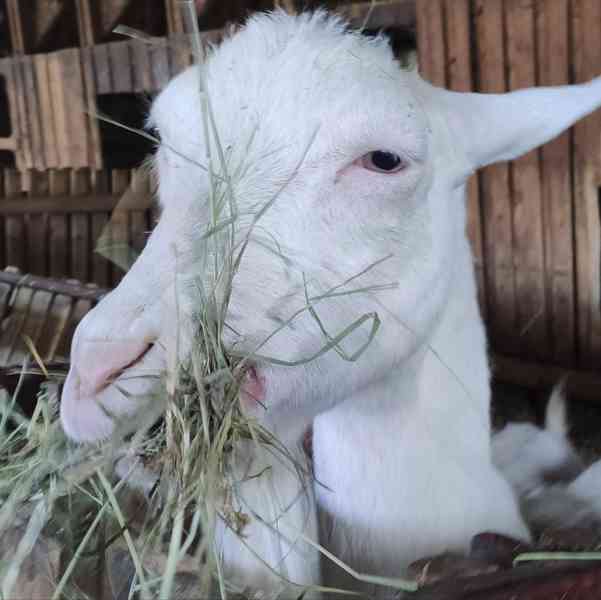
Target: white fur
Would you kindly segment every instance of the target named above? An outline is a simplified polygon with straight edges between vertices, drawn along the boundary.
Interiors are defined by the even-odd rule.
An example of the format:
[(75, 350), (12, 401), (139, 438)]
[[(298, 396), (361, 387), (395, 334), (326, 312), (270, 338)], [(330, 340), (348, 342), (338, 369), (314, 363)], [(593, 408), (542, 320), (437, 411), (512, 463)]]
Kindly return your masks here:
[[(358, 570), (398, 576), (413, 559), (445, 549), (466, 549), (471, 536), (484, 528), (528, 538), (511, 490), (490, 461), (489, 382), (485, 335), (478, 309), (472, 260), (466, 235), (465, 182), (479, 166), (518, 156), (553, 137), (601, 103), (601, 82), (562, 88), (531, 90), (505, 95), (455, 94), (429, 86), (415, 72), (400, 70), (385, 39), (367, 40), (323, 13), (294, 16), (275, 13), (253, 17), (245, 28), (224, 42), (209, 58), (205, 70), (221, 142), (227, 154), (240, 213), (239, 240), (248, 231), (249, 215), (278, 193), (256, 231), (235, 282), (228, 320), (241, 337), (228, 334), (239, 349), (251, 350), (304, 303), (303, 274), (313, 297), (339, 284), (388, 255), (392, 256), (343, 289), (356, 289), (396, 282), (396, 288), (328, 299), (314, 306), (332, 336), (363, 314), (377, 312), (383, 324), (370, 347), (356, 363), (345, 362), (333, 351), (306, 365), (292, 368), (258, 364), (265, 385), (264, 408), (254, 412), (298, 456), (301, 436), (314, 419), (315, 491), (323, 523), (320, 538), (325, 546)], [(120, 284), (80, 324), (73, 344), (72, 367), (62, 401), (62, 421), (69, 436), (87, 442), (110, 434), (114, 423), (97, 406), (104, 405), (123, 422), (135, 428), (138, 407), (102, 381), (108, 371), (123, 367), (150, 341), (156, 344), (134, 370), (170, 368), (163, 348), (173, 349), (178, 331), (173, 290), (175, 269), (190, 263), (193, 241), (207, 221), (208, 176), (193, 161), (206, 162), (197, 68), (190, 68), (171, 82), (155, 101), (150, 118), (163, 139), (156, 158), (162, 217), (144, 252)], [(324, 345), (324, 335), (307, 311), (260, 349), (262, 354), (290, 360), (306, 358)], [(251, 559), (236, 540), (226, 534), (224, 560), (227, 568), (258, 588), (277, 585), (260, 562)], [(393, 175), (366, 170), (360, 158), (373, 150), (395, 151), (407, 166)], [(319, 581), (319, 572), (300, 546), (285, 555), (284, 566), (299, 580)], [(247, 540), (278, 571), (283, 567), (269, 548), (278, 543), (256, 521)], [(249, 461), (274, 466), (272, 477), (279, 494), (290, 499), (295, 484), (266, 454), (250, 449)], [(287, 512), (288, 527), (315, 536), (309, 498)], [(247, 482), (247, 496), (268, 516), (268, 503), (257, 479)], [(189, 347), (189, 302), (180, 307), (182, 348)], [(366, 325), (340, 344), (350, 353), (368, 338)], [(340, 573), (327, 568), (324, 582), (337, 584)], [(135, 384), (118, 378), (126, 389)], [(110, 350), (121, 341), (121, 351)]]
[(524, 496), (548, 484), (555, 474), (565, 473), (567, 477), (575, 478), (584, 467), (568, 436), (568, 422), (566, 414), (566, 404), (562, 386), (556, 386), (548, 402), (545, 415), (545, 428), (542, 429), (530, 423), (511, 423), (492, 437), (492, 448), (493, 462), (511, 484), (519, 496)]

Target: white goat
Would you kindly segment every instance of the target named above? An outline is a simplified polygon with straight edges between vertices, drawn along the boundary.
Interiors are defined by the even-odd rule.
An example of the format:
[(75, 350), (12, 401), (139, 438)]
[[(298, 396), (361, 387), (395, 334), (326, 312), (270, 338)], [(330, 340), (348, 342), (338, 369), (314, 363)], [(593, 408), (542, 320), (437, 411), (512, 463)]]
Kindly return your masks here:
[[(344, 23), (321, 12), (289, 16), (279, 12), (256, 16), (212, 53), (203, 69), (215, 108), (216, 126), (236, 176), (232, 183), (241, 215), (252, 213), (278, 192), (277, 200), (260, 221), (266, 238), (250, 244), (235, 281), (228, 318), (236, 348), (251, 351), (305, 302), (304, 280), (315, 297), (365, 270), (362, 276), (342, 289), (370, 289), (350, 295), (334, 295), (315, 304), (322, 322), (333, 336), (363, 314), (378, 312), (383, 326), (355, 365), (330, 352), (296, 368), (257, 362), (256, 375), (249, 378), (245, 407), (297, 454), (305, 429), (313, 423), (315, 490), (322, 521), (320, 543), (359, 571), (397, 577), (410, 561), (445, 549), (466, 549), (473, 534), (486, 529), (524, 538), (529, 537), (510, 487), (493, 466), (490, 458), (489, 376), (484, 329), (478, 308), (472, 259), (466, 234), (465, 183), (474, 170), (490, 163), (512, 159), (546, 142), (601, 104), (601, 82), (496, 95), (450, 93), (430, 86), (413, 71), (400, 69), (385, 38), (368, 39), (346, 29)], [(112, 374), (132, 394), (148, 392), (153, 383), (126, 377), (134, 369), (166, 367), (165, 348), (172, 348), (178, 327), (173, 296), (176, 261), (172, 245), (185, 255), (191, 237), (199, 230), (199, 213), (207, 221), (208, 173), (192, 161), (205, 161), (198, 67), (177, 76), (156, 99), (150, 116), (162, 139), (156, 158), (162, 216), (142, 255), (117, 287), (80, 323), (73, 342), (71, 370), (62, 397), (61, 415), (65, 430), (74, 440), (93, 441), (109, 435), (115, 426), (105, 409), (134, 428), (142, 408), (106, 382)], [(305, 547), (284, 548), (257, 522), (252, 522), (247, 541), (272, 566), (300, 583), (320, 580), (315, 560), (306, 562)], [(261, 348), (261, 353), (293, 361), (312, 355), (324, 345), (324, 334), (306, 311)], [(278, 580), (243, 548), (233, 534), (225, 532), (224, 560), (227, 570), (258, 589), (276, 589)], [(316, 537), (310, 497), (303, 506), (295, 505), (284, 516), (288, 537), (300, 530)], [(283, 506), (296, 495), (296, 484), (282, 465), (273, 465), (272, 478)], [(261, 492), (260, 478), (247, 483), (256, 510), (267, 518), (272, 514)], [(327, 584), (359, 586), (328, 565), (323, 578)], [(342, 342), (348, 354), (365, 342), (369, 333), (361, 329)], [(271, 464), (274, 458), (247, 451), (247, 461)], [(269, 249), (276, 239), (287, 259)], [(241, 220), (240, 237), (248, 230)], [(397, 282), (395, 289), (380, 284)]]

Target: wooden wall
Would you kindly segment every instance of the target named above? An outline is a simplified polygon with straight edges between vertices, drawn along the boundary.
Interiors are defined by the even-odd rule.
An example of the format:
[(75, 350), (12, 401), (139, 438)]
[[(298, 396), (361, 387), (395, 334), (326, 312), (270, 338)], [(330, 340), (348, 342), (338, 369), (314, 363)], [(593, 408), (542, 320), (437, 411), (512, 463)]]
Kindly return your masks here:
[[(597, 112), (551, 143), (511, 163), (495, 165), (483, 171), (469, 183), (469, 231), (475, 255), (482, 309), (487, 321), (495, 351), (568, 367), (593, 368), (601, 361), (600, 249), (599, 187), (601, 183), (601, 112)], [(433, 83), (461, 91), (500, 92), (536, 85), (553, 85), (583, 82), (601, 73), (601, 2), (597, 0), (418, 0), (417, 5), (418, 45), (422, 75)]]
[[(83, 282), (92, 282), (102, 287), (110, 287), (119, 283), (124, 271), (94, 251), (103, 232), (115, 244), (127, 244), (140, 251), (153, 225), (151, 202), (152, 197), (149, 179), (142, 171), (128, 170), (94, 171), (87, 169), (52, 170), (28, 173), (31, 189), (23, 194), (21, 182), (22, 174), (13, 169), (4, 169), (0, 175), (0, 264), (18, 267), (22, 272), (42, 276), (75, 278)], [(126, 191), (130, 199), (134, 193), (136, 202), (128, 210), (114, 211)]]

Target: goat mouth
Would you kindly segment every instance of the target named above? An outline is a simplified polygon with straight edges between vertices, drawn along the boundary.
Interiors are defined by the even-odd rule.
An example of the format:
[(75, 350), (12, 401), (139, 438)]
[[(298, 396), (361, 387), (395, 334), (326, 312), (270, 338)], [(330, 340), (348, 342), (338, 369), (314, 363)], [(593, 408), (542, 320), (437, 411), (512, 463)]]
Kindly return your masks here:
[(101, 391), (117, 381), (121, 377), (129, 370), (136, 366), (140, 364), (143, 360), (154, 347), (154, 343), (150, 343), (138, 356), (128, 363), (122, 367), (117, 370), (108, 377), (106, 384), (98, 391)]

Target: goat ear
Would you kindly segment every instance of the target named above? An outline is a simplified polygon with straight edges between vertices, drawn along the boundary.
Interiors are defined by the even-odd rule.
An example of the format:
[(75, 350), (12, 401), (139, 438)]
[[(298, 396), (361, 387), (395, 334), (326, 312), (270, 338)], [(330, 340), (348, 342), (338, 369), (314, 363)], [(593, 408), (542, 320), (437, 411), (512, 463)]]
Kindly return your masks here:
[(435, 103), (443, 117), (455, 150), (461, 150), (466, 160), (464, 164), (468, 172), (493, 163), (514, 159), (553, 139), (580, 119), (601, 106), (601, 76), (585, 84), (550, 87), (531, 88), (503, 94), (456, 93), (443, 90), (430, 90), (436, 98)]

